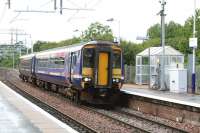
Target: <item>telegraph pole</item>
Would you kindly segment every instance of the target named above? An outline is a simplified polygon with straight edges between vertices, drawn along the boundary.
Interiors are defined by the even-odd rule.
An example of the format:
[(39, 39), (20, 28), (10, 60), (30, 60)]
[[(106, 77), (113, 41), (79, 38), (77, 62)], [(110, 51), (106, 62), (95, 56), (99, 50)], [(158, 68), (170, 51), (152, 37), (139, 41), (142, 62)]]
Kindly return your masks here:
[(160, 80), (161, 86), (160, 90), (164, 90), (166, 89), (165, 86), (165, 18), (166, 14), (164, 13), (165, 11), (165, 7), (166, 3), (165, 0), (161, 0), (163, 1), (160, 1), (161, 5), (161, 9), (162, 8), (160, 12), (161, 20), (161, 41), (163, 52), (162, 51), (161, 66), (161, 78)]

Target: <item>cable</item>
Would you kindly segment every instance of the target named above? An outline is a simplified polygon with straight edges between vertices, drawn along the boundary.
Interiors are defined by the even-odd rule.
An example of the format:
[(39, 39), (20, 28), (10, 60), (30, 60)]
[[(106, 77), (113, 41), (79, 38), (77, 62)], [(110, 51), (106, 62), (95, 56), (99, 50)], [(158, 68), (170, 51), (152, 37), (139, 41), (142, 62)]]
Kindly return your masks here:
[(16, 17), (20, 17), (18, 16), (22, 13), (21, 12), (17, 12), (19, 13), (8, 23), (12, 23), (18, 18)]
[(67, 22), (70, 22), (71, 20), (71, 18), (72, 20), (74, 16), (79, 13), (80, 10), (78, 10), (68, 18)]

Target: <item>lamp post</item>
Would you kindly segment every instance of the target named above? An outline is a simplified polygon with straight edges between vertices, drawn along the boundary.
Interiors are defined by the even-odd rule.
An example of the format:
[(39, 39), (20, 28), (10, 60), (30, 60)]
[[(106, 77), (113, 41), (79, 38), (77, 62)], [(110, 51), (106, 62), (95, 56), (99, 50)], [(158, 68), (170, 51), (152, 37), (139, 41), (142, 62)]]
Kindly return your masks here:
[[(194, 8), (193, 23), (193, 37), (194, 38), (190, 39), (190, 46), (193, 47), (193, 57), (192, 72), (192, 93), (195, 93), (196, 80), (195, 67), (195, 49), (197, 46), (197, 38), (195, 37), (196, 35), (196, 0), (194, 0)], [(195, 43), (192, 43), (193, 42)]]
[(118, 24), (118, 41), (117, 39), (119, 46), (120, 44), (120, 21), (113, 18), (109, 18), (111, 19), (108, 19), (105, 21), (112, 22), (116, 21)]
[(166, 1), (164, 0), (158, 2), (162, 3), (161, 4), (161, 8), (162, 8), (160, 12), (159, 13), (161, 17), (161, 41), (162, 47), (163, 53), (162, 51), (161, 66), (161, 75), (160, 84), (161, 82), (160, 86), (160, 90), (164, 90), (166, 89), (165, 86), (165, 18), (166, 14), (165, 13), (165, 9)]

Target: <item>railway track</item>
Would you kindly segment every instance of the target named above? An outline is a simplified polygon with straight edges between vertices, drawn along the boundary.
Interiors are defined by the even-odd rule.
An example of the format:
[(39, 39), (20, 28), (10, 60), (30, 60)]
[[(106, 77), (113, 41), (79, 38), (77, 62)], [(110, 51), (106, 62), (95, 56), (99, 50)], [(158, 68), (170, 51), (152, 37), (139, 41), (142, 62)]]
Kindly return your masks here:
[[(9, 81), (6, 81), (8, 82), (4, 82), (10, 87), (21, 95), (25, 97), (27, 99), (40, 107), (52, 115), (68, 125), (78, 131), (82, 133), (84, 132), (87, 133), (96, 133), (100, 132), (76, 120), (70, 116), (67, 115), (59, 111), (55, 108), (50, 105), (45, 103), (39, 99), (24, 91), (17, 87), (17, 85)], [(95, 108), (82, 105), (78, 105), (79, 108), (81, 108), (88, 111), (89, 112), (93, 114), (101, 115), (101, 117), (102, 117), (116, 123), (116, 122), (120, 125), (128, 129), (132, 129), (133, 132), (140, 133), (148, 133), (148, 131), (142, 129), (130, 124), (120, 120), (101, 112), (96, 109)], [(66, 100), (69, 102), (72, 102), (68, 99), (64, 98), (61, 99)], [(74, 104), (75, 103), (71, 103), (73, 104), (76, 106), (78, 106)]]
[[(120, 133), (124, 131), (124, 133), (135, 132), (145, 132), (143, 131), (123, 123), (115, 120), (111, 118), (101, 115), (93, 110), (87, 110), (82, 105), (81, 108), (78, 104), (78, 106), (60, 95), (51, 91), (45, 91), (38, 88), (32, 88), (34, 87), (30, 84), (21, 82), (16, 75), (13, 75), (6, 78), (4, 83), (5, 83), (13, 89), (25, 97), (29, 100), (48, 112), (59, 119), (60, 120), (64, 122), (76, 130), (80, 132), (107, 132)], [(88, 115), (89, 113), (89, 117), (93, 117), (93, 120), (101, 118), (105, 120), (97, 122), (92, 123), (97, 127), (93, 128), (95, 126), (90, 126), (90, 124), (79, 122), (81, 121), (80, 119), (82, 118), (75, 118), (67, 115), (54, 106), (49, 105), (49, 102), (48, 104), (39, 98), (32, 96), (34, 93), (27, 92), (28, 87), (33, 89), (31, 90), (42, 92), (50, 96), (47, 99), (51, 99), (50, 97), (51, 95), (55, 99), (63, 100), (62, 101), (62, 103), (68, 103), (69, 106), (73, 106), (79, 109), (72, 111), (80, 113), (80, 109), (84, 110), (85, 113), (86, 111)], [(108, 121), (105, 124), (104, 121)], [(69, 123), (73, 122), (72, 123), (72, 124)]]
[(59, 111), (55, 108), (50, 105), (45, 103), (39, 99), (24, 91), (17, 87), (17, 85), (9, 81), (5, 82), (3, 83), (5, 83), (14, 90), (21, 95), (33, 103), (37, 105), (41, 108), (43, 109), (52, 115), (68, 125), (79, 132), (84, 133), (97, 133), (99, 132), (86, 125), (76, 120), (70, 116), (63, 113)]
[(114, 120), (114, 121), (118, 121), (120, 123), (136, 129), (135, 131), (141, 132), (152, 133), (156, 133), (160, 132), (165, 133), (185, 133), (187, 132), (181, 129), (178, 129), (174, 127), (164, 124), (163, 123), (152, 120), (149, 119), (144, 117), (141, 115), (137, 115), (137, 113), (132, 113), (128, 112), (125, 108), (117, 108), (113, 110), (101, 109), (86, 106), (82, 106), (82, 108), (89, 110), (92, 110), (97, 113), (105, 117), (107, 117)]
[[(122, 108), (118, 108), (115, 110), (111, 112), (113, 113), (109, 115), (111, 115), (115, 114), (118, 118), (123, 117), (124, 121), (128, 122), (126, 123), (134, 124), (135, 126), (135, 123), (139, 123), (141, 124), (137, 124), (138, 127), (142, 125), (142, 127), (145, 131), (153, 133), (152, 132), (172, 133), (185, 133), (187, 132), (181, 129), (178, 129), (174, 127), (168, 125), (161, 122), (155, 121), (157, 120), (152, 120), (147, 117), (143, 116), (142, 114), (135, 111), (131, 111), (131, 113), (130, 114), (129, 109)], [(138, 122), (133, 123), (133, 121), (137, 120), (136, 121)]]
[(82, 106), (80, 107), (86, 110), (93, 111), (93, 112), (98, 114), (102, 116), (102, 117), (106, 117), (106, 118), (119, 123), (121, 125), (127, 127), (125, 128), (130, 128), (134, 129), (134, 132), (139, 133), (143, 132), (144, 133), (152, 133), (148, 131), (143, 129), (144, 128), (140, 128), (136, 126), (126, 122), (122, 120), (112, 116), (113, 115), (109, 115), (106, 113), (101, 111), (104, 111), (102, 110), (109, 112), (110, 112), (110, 111), (102, 109), (98, 109), (91, 107), (86, 106)]
[[(171, 132), (176, 133), (183, 132), (183, 131), (164, 125), (161, 124), (154, 121), (149, 120), (127, 112), (128, 111), (123, 111), (118, 109), (118, 111), (110, 111), (103, 109), (99, 109), (82, 105), (79, 105), (79, 107), (85, 110), (92, 111), (94, 112), (92, 113), (97, 113), (103, 117), (109, 119), (111, 120), (109, 121), (116, 121), (121, 125), (126, 127), (127, 128), (133, 128), (135, 132), (143, 132), (150, 133), (155, 132), (156, 129), (157, 130), (159, 131), (164, 130), (160, 127), (167, 129), (163, 129), (167, 131), (164, 132)], [(16, 91), (25, 97), (32, 102), (36, 104), (45, 110), (49, 113), (61, 120), (65, 123), (69, 125), (73, 128), (80, 132), (89, 132), (87, 133), (99, 132), (81, 123), (71, 117), (64, 114), (53, 107), (41, 101), (40, 99), (36, 98), (29, 94), (25, 92), (20, 89), (15, 85), (9, 82), (7, 84), (11, 87)], [(141, 120), (144, 122), (145, 120), (146, 125), (150, 125), (155, 129), (155, 130), (153, 130), (149, 127), (149, 128), (140, 127), (140, 126), (131, 122), (129, 122), (133, 120), (130, 120), (130, 115), (132, 119), (134, 117)], [(156, 125), (155, 124), (155, 122), (157, 125), (157, 127), (151, 125)], [(146, 123), (148, 122), (151, 122), (151, 124)], [(138, 123), (136, 120), (135, 123)], [(145, 124), (140, 124), (143, 125)], [(123, 115), (123, 119), (122, 117)]]
[[(128, 132), (145, 132), (149, 133), (156, 132), (154, 133), (160, 132), (165, 133), (176, 133), (185, 132), (183, 130), (171, 127), (155, 121), (147, 119), (138, 115), (134, 115), (134, 114), (129, 112), (122, 109), (108, 110), (96, 108), (89, 106), (82, 105), (78, 105), (78, 108), (80, 108), (94, 115), (98, 115), (103, 118), (112, 123), (117, 123), (117, 125), (123, 127)], [(97, 130), (97, 128), (92, 128), (92, 126), (89, 126), (70, 116), (65, 114), (67, 113), (63, 113), (53, 106), (42, 101), (40, 99), (33, 96), (27, 92), (19, 88), (18, 82), (14, 82), (11, 80), (7, 80), (6, 84), (10, 86), (13, 89), (28, 99), (32, 102), (36, 104), (57, 118), (70, 126), (76, 130), (80, 132), (103, 132), (105, 131)], [(64, 102), (68, 102), (74, 106), (77, 106), (68, 99), (68, 101), (66, 98), (62, 97), (61, 96), (49, 91), (45, 91), (51, 95), (60, 99)], [(117, 131), (112, 131), (115, 132), (119, 132)], [(29, 85), (31, 84), (26, 84)]]

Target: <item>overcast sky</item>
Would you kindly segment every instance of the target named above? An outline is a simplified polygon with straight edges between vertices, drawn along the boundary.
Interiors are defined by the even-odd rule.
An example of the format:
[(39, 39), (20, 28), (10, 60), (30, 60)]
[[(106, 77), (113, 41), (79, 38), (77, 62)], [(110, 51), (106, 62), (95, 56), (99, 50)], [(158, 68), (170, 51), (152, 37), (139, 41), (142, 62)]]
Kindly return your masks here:
[[(77, 28), (79, 31), (83, 31), (93, 22), (99, 21), (100, 22), (111, 27), (116, 37), (119, 33), (118, 27), (118, 23), (120, 20), (120, 36), (127, 40), (136, 41), (136, 36), (146, 36), (146, 32), (149, 27), (155, 24), (160, 22), (160, 16), (156, 14), (162, 9), (158, 0), (63, 0), (63, 7), (70, 8), (80, 8), (95, 9), (92, 11), (84, 11), (64, 10), (61, 16), (58, 9), (55, 13), (19, 13), (14, 11), (19, 10), (38, 10), (53, 11), (54, 0), (11, 0), (11, 8), (9, 11), (6, 4), (7, 0), (0, 0), (0, 33), (5, 33), (7, 29), (20, 29), (27, 33), (31, 34), (32, 39), (34, 40), (58, 41), (70, 38), (81, 34), (81, 32), (74, 32)], [(166, 0), (167, 4), (166, 5), (166, 23), (172, 20), (178, 23), (183, 24), (186, 19), (193, 14), (194, 0)], [(10, 35), (2, 34), (0, 36), (0, 44), (7, 42), (10, 43)], [(111, 22), (105, 21), (110, 18), (113, 18), (117, 21)], [(200, 0), (196, 0), (197, 4), (197, 8), (200, 8)], [(24, 40), (24, 36), (19, 35), (18, 40)], [(59, 0), (57, 0), (57, 6), (59, 6)]]

